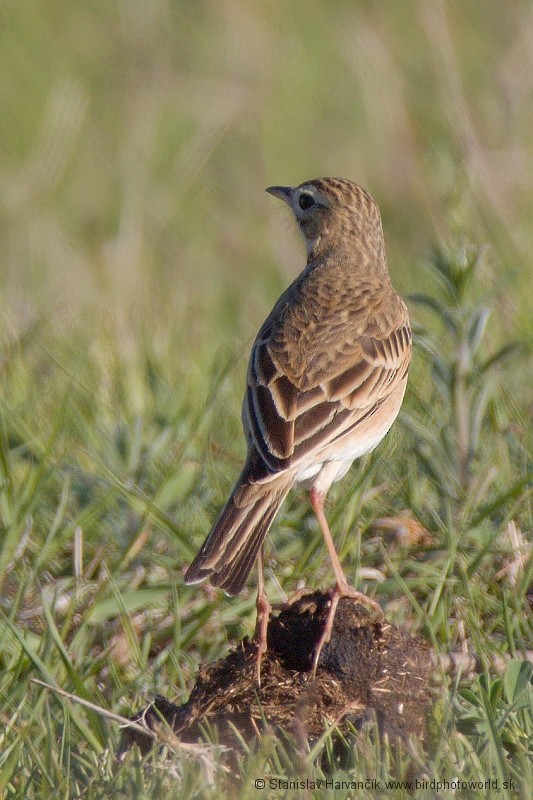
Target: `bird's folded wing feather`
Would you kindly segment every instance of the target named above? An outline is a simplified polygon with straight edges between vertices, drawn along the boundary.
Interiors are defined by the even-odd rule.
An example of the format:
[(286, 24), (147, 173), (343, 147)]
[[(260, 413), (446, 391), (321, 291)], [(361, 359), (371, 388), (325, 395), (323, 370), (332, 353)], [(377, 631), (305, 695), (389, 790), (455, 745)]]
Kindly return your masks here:
[(411, 334), (406, 311), (402, 304), (399, 325), (383, 334), (370, 325), (366, 335), (357, 335), (350, 340), (345, 331), (335, 339), (330, 336), (321, 348), (315, 344), (321, 337), (316, 338), (304, 368), (297, 374), (283, 359), (283, 351), (273, 348), (269, 329), (263, 328), (252, 350), (247, 377), (247, 392), (244, 400), (243, 415), (247, 435), (270, 471), (275, 472), (295, 466), (309, 455), (354, 429), (372, 415), (406, 377), (411, 353)]

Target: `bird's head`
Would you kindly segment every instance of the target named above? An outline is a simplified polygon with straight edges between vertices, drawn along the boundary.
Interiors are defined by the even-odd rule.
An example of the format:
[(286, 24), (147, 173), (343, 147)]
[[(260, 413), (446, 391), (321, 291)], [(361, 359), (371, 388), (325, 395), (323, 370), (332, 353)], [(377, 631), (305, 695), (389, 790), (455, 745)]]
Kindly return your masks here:
[(291, 207), (306, 243), (309, 256), (314, 257), (329, 246), (340, 247), (344, 244), (355, 247), (365, 243), (369, 246), (381, 248), (383, 239), (379, 209), (370, 194), (353, 182), (344, 179), (330, 178), (321, 178), (308, 181), (295, 187), (276, 186), (268, 187), (266, 191), (281, 199)]

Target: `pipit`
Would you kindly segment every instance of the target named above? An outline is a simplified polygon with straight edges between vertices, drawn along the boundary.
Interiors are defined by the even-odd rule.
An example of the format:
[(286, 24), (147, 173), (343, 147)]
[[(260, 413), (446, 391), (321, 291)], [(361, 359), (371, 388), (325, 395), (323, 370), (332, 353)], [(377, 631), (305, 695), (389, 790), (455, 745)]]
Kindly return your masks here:
[(411, 352), (411, 333), (407, 308), (393, 288), (388, 273), (380, 213), (374, 199), (362, 188), (349, 180), (321, 178), (293, 187), (274, 186), (265, 190), (291, 206), (307, 247), (307, 266), (281, 296), (258, 333), (250, 356), (242, 418), (248, 450), (245, 466), (217, 520), (184, 577), (188, 584), (210, 577), (210, 582), (232, 596), (241, 590), (256, 559), (259, 563), (256, 640), (258, 644), (258, 666), (266, 649), (267, 626), (271, 607), (265, 593), (263, 571), (263, 542), (277, 512), (293, 484), (309, 484), (311, 504), (320, 525), (335, 576), (327, 620), (314, 655), (314, 672), (323, 646), (329, 639), (339, 598), (348, 596), (382, 612), (378, 604), (349, 585), (338, 558), (324, 511), (325, 497), (332, 483), (342, 478), (355, 460), (376, 447), (392, 426), (404, 398)]

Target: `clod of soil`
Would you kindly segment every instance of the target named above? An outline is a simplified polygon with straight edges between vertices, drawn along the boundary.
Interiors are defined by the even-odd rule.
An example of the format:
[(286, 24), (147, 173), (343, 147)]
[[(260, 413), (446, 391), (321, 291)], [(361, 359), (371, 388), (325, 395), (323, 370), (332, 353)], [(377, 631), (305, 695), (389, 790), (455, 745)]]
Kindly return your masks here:
[[(245, 638), (225, 659), (201, 669), (188, 701), (179, 707), (160, 697), (134, 717), (135, 721), (143, 720), (151, 729), (157, 729), (163, 718), (181, 741), (190, 743), (202, 740), (202, 728), (216, 728), (220, 742), (231, 748), (241, 747), (235, 729), (245, 741), (250, 742), (260, 736), (265, 729), (287, 731), (299, 739), (311, 741), (323, 733), (327, 724), (335, 724), (342, 730), (350, 725), (359, 728), (375, 716), (380, 729), (392, 738), (424, 734), (426, 716), (430, 700), (429, 680), (434, 669), (428, 644), (388, 623), (373, 621), (366, 608), (350, 598), (341, 599), (337, 608), (330, 642), (324, 646), (314, 680), (311, 674), (313, 655), (327, 616), (330, 595), (317, 592), (300, 597), (270, 620), (268, 630), (268, 648), (261, 665), (261, 686), (256, 685), (256, 646)], [(125, 729), (124, 736), (126, 746), (136, 743), (146, 752), (154, 742), (139, 732)]]

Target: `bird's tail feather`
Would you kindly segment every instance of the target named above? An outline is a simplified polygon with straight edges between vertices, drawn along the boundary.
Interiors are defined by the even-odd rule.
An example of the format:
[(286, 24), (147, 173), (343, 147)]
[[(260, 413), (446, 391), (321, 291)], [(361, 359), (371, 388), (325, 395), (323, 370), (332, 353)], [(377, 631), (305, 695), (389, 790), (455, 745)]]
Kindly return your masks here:
[(238, 593), (244, 585), (267, 533), (277, 512), (293, 483), (293, 477), (285, 473), (272, 476), (267, 480), (255, 480), (246, 466), (211, 531), (185, 575), (185, 582), (196, 583), (209, 576), (212, 584), (221, 588), (228, 594), (233, 595)]

